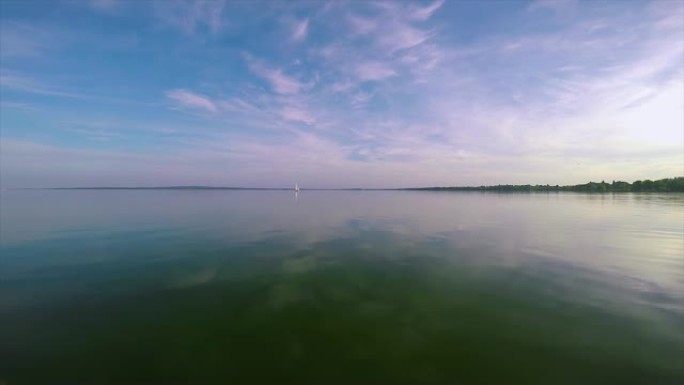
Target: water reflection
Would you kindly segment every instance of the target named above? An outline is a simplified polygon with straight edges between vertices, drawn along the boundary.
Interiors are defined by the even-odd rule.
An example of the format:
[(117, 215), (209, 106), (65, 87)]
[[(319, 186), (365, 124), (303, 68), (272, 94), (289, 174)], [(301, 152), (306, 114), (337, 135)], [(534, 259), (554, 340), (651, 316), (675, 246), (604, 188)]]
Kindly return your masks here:
[(577, 194), (461, 194), (398, 192), (307, 192), (306, 199), (292, 201), (289, 192), (115, 192), (103, 191), (3, 196), (3, 226), (0, 316), (0, 371), (13, 383), (296, 382), (601, 383), (679, 383), (683, 377), (683, 339), (681, 218), (684, 210), (682, 196), (626, 195), (597, 197)]

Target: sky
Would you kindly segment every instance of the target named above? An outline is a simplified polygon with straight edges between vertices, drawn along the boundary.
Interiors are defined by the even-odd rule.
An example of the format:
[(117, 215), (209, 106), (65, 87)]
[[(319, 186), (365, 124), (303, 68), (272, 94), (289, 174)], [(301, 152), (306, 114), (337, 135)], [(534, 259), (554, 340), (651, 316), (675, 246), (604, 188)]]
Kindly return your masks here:
[(119, 0), (65, 1), (1, 0), (0, 5), (0, 183), (3, 188), (34, 187), (208, 185), (217, 186), (268, 187), (364, 188), (509, 184), (575, 184), (589, 181), (655, 179), (684, 175), (684, 2), (677, 0), (639, 1), (353, 1), (123, 1)]

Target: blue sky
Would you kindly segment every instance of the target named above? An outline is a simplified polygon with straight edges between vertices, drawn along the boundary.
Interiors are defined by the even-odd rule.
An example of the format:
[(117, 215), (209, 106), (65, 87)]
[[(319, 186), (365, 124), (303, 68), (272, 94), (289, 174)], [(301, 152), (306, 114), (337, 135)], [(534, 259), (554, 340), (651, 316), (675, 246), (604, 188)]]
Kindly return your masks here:
[(0, 173), (2, 187), (211, 185), (267, 187), (291, 186), (296, 182), (305, 187), (394, 187), (515, 183), (566, 184), (597, 180), (652, 179), (684, 175), (684, 3), (678, 0), (642, 1), (345, 1), (323, 2), (267, 1), (2, 1), (0, 17)]

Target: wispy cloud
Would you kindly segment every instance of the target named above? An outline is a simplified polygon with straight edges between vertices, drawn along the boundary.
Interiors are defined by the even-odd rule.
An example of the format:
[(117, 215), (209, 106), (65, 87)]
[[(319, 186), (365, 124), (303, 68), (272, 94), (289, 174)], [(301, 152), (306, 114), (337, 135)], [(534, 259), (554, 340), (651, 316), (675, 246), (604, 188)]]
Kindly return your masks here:
[(315, 123), (315, 119), (310, 112), (304, 109), (299, 108), (292, 106), (285, 106), (280, 112), (280, 116), (284, 119), (289, 121), (302, 122), (310, 125)]
[(391, 28), (394, 30), (394, 33), (380, 36), (378, 39), (379, 45), (393, 53), (400, 50), (403, 50), (417, 46), (427, 41), (432, 34), (430, 31), (427, 31), (416, 28), (408, 24), (400, 22), (395, 22)]
[(360, 80), (367, 81), (382, 80), (396, 75), (397, 73), (386, 63), (381, 62), (377, 61), (368, 61), (358, 64), (355, 68), (355, 73)]
[[(429, 19), (443, 4), (443, 0), (439, 0), (425, 7), (416, 7), (403, 2), (389, 2), (377, 3), (377, 7), (379, 11), (373, 23), (373, 28), (366, 28), (366, 30), (374, 32), (373, 38), (379, 49), (387, 50), (391, 53), (412, 48), (424, 43), (434, 35), (433, 29), (419, 24)], [(350, 17), (349, 20), (354, 31), (364, 27), (364, 19), (357, 17)]]
[[(176, 1), (168, 3), (123, 3), (114, 14), (93, 11), (89, 5), (69, 8), (103, 24), (76, 44), (64, 44), (44, 31), (70, 32), (69, 21), (57, 18), (49, 26), (21, 18), (30, 11), (2, 17), (3, 67), (0, 78), (3, 94), (3, 117), (20, 113), (21, 106), (40, 106), (41, 114), (7, 121), (31, 121), (25, 127), (9, 128), (9, 139), (23, 128), (35, 142), (61, 143), (50, 129), (70, 137), (75, 151), (27, 143), (11, 143), (10, 167), (16, 181), (44, 172), (28, 163), (22, 151), (63, 160), (65, 165), (94, 162), (80, 168), (54, 167), (53, 172), (81, 181), (76, 174), (97, 178), (101, 169), (121, 169), (120, 178), (134, 184), (152, 174), (158, 183), (250, 184), (273, 185), (309, 178), (321, 186), (378, 186), (437, 184), (527, 183), (577, 183), (596, 177), (623, 179), (666, 177), (681, 171), (684, 71), (681, 60), (684, 51), (684, 7), (681, 2), (544, 2), (507, 4), (506, 15), (494, 8), (442, 1), (401, 2), (261, 3), (230, 3), (207, 1)], [(135, 25), (145, 19), (159, 20), (184, 33), (171, 33), (157, 25), (136, 31), (137, 43), (113, 51), (108, 44), (124, 25)], [(153, 121), (122, 127), (71, 124), (38, 130), (46, 122), (75, 121), (84, 114), (94, 118), (82, 121), (108, 121), (110, 115)], [(134, 154), (135, 161), (148, 162), (142, 170), (123, 158), (137, 147), (151, 155)], [(469, 11), (476, 11), (490, 28), (473, 27)], [(516, 21), (504, 30), (495, 21), (504, 16)], [(138, 98), (151, 98), (155, 103), (135, 103)]]
[(218, 104), (221, 108), (225, 110), (234, 112), (251, 113), (256, 113), (261, 112), (256, 106), (241, 98), (234, 98), (231, 100), (223, 100), (218, 102)]
[(33, 106), (31, 104), (23, 102), (18, 102), (9, 100), (1, 99), (0, 100), (0, 108), (5, 109), (25, 109), (30, 108)]
[(54, 86), (27, 76), (13, 72), (4, 70), (0, 70), (0, 88), (4, 88), (27, 93), (50, 96), (74, 98), (87, 98), (87, 96), (82, 94), (65, 91)]
[(130, 98), (120, 98), (96, 95), (83, 92), (79, 89), (74, 89), (55, 82), (52, 82), (28, 76), (22, 73), (0, 69), (0, 88), (5, 92), (9, 92), (31, 95), (59, 98), (78, 99), (84, 102), (88, 101), (93, 102), (110, 103), (134, 106), (155, 107), (159, 107), (156, 103), (142, 101)]
[(216, 104), (206, 97), (183, 89), (176, 89), (167, 92), (166, 96), (173, 101), (180, 107), (185, 108), (200, 110), (213, 113), (218, 111)]
[(296, 41), (300, 41), (305, 40), (308, 34), (309, 24), (309, 19), (307, 18), (300, 22), (295, 24), (292, 34), (292, 39)]
[(372, 99), (373, 95), (374, 94), (366, 92), (360, 91), (362, 92), (358, 92), (351, 96), (351, 103), (354, 108), (360, 108), (362, 107)]
[(281, 94), (296, 94), (305, 87), (305, 84), (300, 82), (294, 78), (284, 74), (282, 69), (268, 67), (265, 63), (247, 55), (246, 56), (249, 68), (253, 73), (267, 81), (275, 92)]
[(226, 3), (226, 0), (170, 0), (162, 2), (155, 3), (155, 13), (162, 21), (186, 33), (191, 34), (202, 28), (206, 28), (209, 32), (216, 33), (222, 30), (224, 23), (223, 14)]
[(376, 30), (378, 28), (378, 24), (375, 20), (367, 18), (358, 15), (352, 14), (347, 15), (347, 20), (351, 28), (352, 34), (365, 35)]
[(120, 133), (112, 130), (104, 126), (94, 126), (81, 124), (74, 122), (65, 122), (65, 131), (79, 135), (90, 140), (102, 142), (108, 142), (115, 139), (122, 139), (124, 136)]
[(423, 21), (427, 20), (444, 4), (444, 0), (436, 0), (431, 4), (425, 7), (419, 7), (414, 9), (410, 11), (410, 18), (416, 20)]
[(344, 81), (339, 81), (333, 82), (330, 86), (331, 91), (335, 93), (347, 92), (357, 87), (356, 83), (349, 80), (342, 80)]
[(576, 6), (577, 0), (535, 0), (530, 3), (528, 7), (528, 11), (549, 10), (556, 12), (560, 12), (567, 11), (572, 8)]
[(49, 52), (54, 51), (58, 45), (64, 41), (64, 35), (53, 29), (38, 25), (29, 23), (12, 20), (4, 20), (0, 25), (0, 46), (2, 47), (0, 54), (3, 58), (26, 57), (37, 57)]

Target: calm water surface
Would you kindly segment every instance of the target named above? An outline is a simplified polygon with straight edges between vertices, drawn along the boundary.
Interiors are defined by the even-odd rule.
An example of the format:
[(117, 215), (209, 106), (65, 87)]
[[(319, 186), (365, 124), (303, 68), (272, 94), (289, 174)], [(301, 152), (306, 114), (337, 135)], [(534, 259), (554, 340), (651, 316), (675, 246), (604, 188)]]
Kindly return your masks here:
[(0, 217), (0, 382), (11, 384), (393, 383), (514, 384), (683, 384), (684, 378), (684, 195), (495, 194), (391, 191), (303, 191), (296, 197), (289, 191), (111, 191), (32, 191), (2, 191)]

